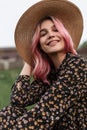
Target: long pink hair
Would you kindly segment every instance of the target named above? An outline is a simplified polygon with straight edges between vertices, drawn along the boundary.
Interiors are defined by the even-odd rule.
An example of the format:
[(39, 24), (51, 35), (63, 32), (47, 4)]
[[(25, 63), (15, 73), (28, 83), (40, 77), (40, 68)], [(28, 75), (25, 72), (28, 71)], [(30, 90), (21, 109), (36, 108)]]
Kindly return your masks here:
[(64, 47), (65, 53), (66, 53), (70, 52), (74, 54), (75, 55), (77, 54), (76, 49), (75, 51), (73, 44), (74, 46), (72, 39), (70, 35), (63, 25), (59, 19), (52, 17), (48, 17), (46, 18), (45, 18), (41, 21), (40, 22), (37, 27), (32, 40), (32, 49), (33, 63), (34, 67), (33, 65), (33, 75), (35, 79), (41, 79), (43, 82), (48, 83), (49, 83), (47, 79), (47, 77), (49, 73), (51, 70), (51, 68), (53, 65), (52, 61), (51, 61), (46, 53), (42, 51), (40, 45), (39, 41), (40, 35), (40, 26), (43, 21), (47, 19), (48, 19), (52, 20), (57, 30), (60, 32), (64, 39), (65, 43), (65, 49)]

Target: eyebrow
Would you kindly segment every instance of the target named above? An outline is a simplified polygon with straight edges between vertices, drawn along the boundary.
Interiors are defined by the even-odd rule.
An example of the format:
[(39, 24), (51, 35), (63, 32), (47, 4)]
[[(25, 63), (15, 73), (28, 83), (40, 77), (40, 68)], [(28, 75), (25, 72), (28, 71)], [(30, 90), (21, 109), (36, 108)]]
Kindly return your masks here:
[[(39, 31), (41, 32), (47, 30), (44, 28)], [(52, 28), (56, 28), (55, 24), (54, 26), (53, 24)]]

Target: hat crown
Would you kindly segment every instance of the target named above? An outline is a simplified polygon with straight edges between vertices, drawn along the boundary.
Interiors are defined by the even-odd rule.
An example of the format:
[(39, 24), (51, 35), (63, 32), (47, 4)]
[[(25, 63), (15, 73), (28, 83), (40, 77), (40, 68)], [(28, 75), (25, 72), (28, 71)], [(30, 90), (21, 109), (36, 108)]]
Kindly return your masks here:
[(25, 11), (23, 14), (20, 18), (16, 27), (15, 32), (15, 43), (18, 51), (21, 57), (27, 62), (31, 64), (32, 62), (31, 56), (32, 58), (31, 49), (32, 39), (33, 33), (36, 27), (38, 22), (42, 19), (47, 16), (52, 16), (58, 18), (64, 25), (66, 29), (67, 29), (71, 36), (74, 44), (75, 50), (78, 46), (82, 35), (83, 29), (83, 20), (82, 15), (78, 7), (69, 0), (41, 0), (41, 1), (35, 4)]

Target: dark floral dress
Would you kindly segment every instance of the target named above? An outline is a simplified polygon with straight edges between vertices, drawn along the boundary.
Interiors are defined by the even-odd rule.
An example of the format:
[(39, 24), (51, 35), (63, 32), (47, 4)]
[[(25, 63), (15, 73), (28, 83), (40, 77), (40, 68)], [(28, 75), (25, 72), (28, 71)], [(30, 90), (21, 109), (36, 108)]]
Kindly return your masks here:
[[(30, 77), (26, 75), (20, 75), (17, 79), (12, 88), (11, 99), (11, 105), (4, 108), (0, 111), (0, 130), (87, 130), (87, 63), (84, 59), (79, 56), (74, 56), (73, 54), (69, 53), (68, 53), (60, 66), (57, 70), (52, 70), (49, 75), (48, 78), (50, 82), (50, 85), (46, 84), (39, 80), (33, 81), (30, 85)], [(35, 104), (33, 108), (31, 110), (27, 110), (26, 107), (33, 104)]]

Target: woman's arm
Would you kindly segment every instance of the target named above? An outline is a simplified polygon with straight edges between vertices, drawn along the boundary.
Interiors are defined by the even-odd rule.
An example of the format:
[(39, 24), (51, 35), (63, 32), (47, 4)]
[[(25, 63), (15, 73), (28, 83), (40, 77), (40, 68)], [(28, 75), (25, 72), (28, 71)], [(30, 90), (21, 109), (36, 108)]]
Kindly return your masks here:
[[(40, 100), (35, 106), (34, 108), (29, 111), (21, 117), (17, 119), (17, 123), (13, 126), (11, 126), (12, 128), (17, 129), (26, 129), (24, 128), (31, 130), (47, 130), (53, 128), (53, 127), (58, 120), (60, 120), (61, 117), (65, 115), (65, 114), (73, 105), (78, 104), (78, 100), (81, 100), (86, 96), (87, 74), (87, 66), (82, 62), (76, 61), (76, 63), (72, 63), (74, 62), (74, 60), (72, 60), (73, 62), (69, 64), (73, 71), (73, 74), (69, 73), (69, 70), (66, 71), (67, 75), (66, 79), (67, 78), (72, 77), (73, 81), (74, 80), (72, 84), (74, 85), (72, 85), (67, 83), (62, 80), (61, 77), (57, 79), (57, 82), (56, 82), (52, 85), (51, 86), (45, 93)], [(85, 98), (84, 98), (84, 102), (86, 103)], [(75, 81), (77, 84), (73, 84)], [(78, 84), (78, 81), (80, 82)], [(81, 78), (81, 81), (79, 81), (80, 80)], [(64, 70), (65, 72), (65, 69)]]
[(25, 62), (22, 70), (20, 74), (21, 75), (26, 75), (30, 76), (31, 74), (31, 66), (27, 63)]
[(20, 107), (25, 107), (29, 105), (31, 105), (35, 103), (40, 100), (41, 96), (44, 94), (47, 89), (48, 89), (49, 85), (44, 83), (40, 80), (36, 80), (31, 83), (30, 84), (30, 79), (31, 69), (30, 65), (29, 65), (26, 63), (25, 63), (23, 68), (19, 76), (14, 84), (12, 88), (11, 99), (11, 105), (18, 106), (16, 107), (22, 106)]
[[(80, 96), (82, 95), (78, 95), (74, 93), (74, 89), (70, 90), (72, 89), (68, 88), (70, 86), (66, 86), (60, 83), (58, 83), (60, 84), (54, 87), (52, 85), (51, 87), (44, 95), (41, 99), (40, 102), (38, 102), (34, 108), (29, 111), (20, 118), (17, 119), (17, 123), (13, 126), (11, 127), (13, 128), (20, 129), (24, 129), (26, 128), (30, 130), (32, 129), (33, 130), (48, 130), (49, 128), (52, 129), (56, 122), (60, 120), (60, 118), (66, 114), (69, 108), (76, 104), (77, 104), (77, 100), (79, 96)], [(81, 90), (79, 88), (79, 92), (82, 94)], [(75, 86), (78, 87), (80, 86)], [(72, 92), (73, 94), (70, 93)]]
[[(12, 128), (17, 129), (24, 129), (26, 128), (30, 130), (48, 130), (49, 128), (52, 129), (54, 125), (60, 118), (66, 114), (67, 110), (73, 106), (73, 105), (78, 104), (78, 100), (82, 100), (82, 98), (86, 96), (87, 89), (86, 91), (87, 83), (87, 66), (81, 61), (80, 63), (79, 60), (75, 63), (70, 64), (70, 66), (73, 70), (73, 74), (67, 76), (72, 76), (73, 82), (75, 82), (77, 83), (71, 86), (69, 86), (71, 85), (64, 83), (60, 76), (59, 78), (55, 84), (56, 85), (52, 85), (48, 90), (42, 97), (38, 103), (36, 104), (34, 108), (29, 111), (20, 118), (17, 119), (17, 123), (13, 126), (15, 127), (12, 126)], [(69, 71), (68, 69), (68, 73), (69, 75)], [(85, 97), (84, 100), (85, 102)]]

